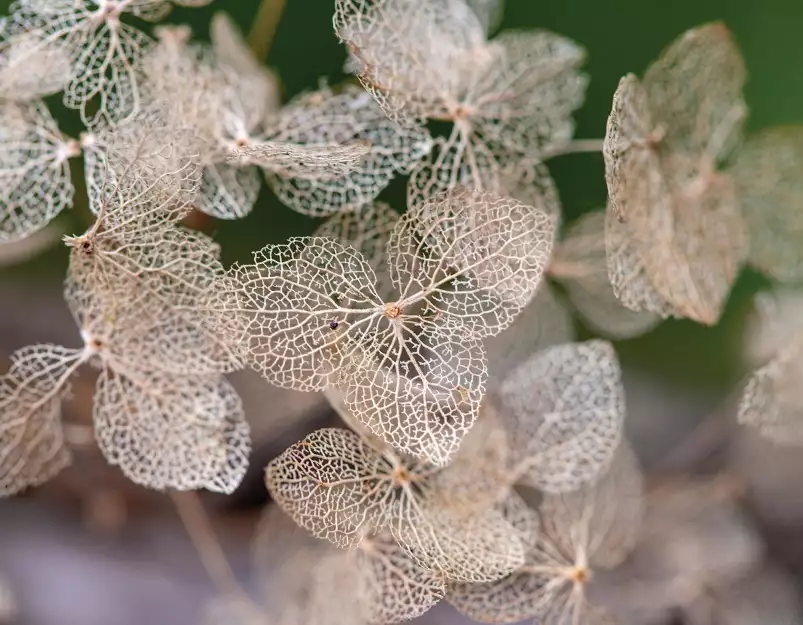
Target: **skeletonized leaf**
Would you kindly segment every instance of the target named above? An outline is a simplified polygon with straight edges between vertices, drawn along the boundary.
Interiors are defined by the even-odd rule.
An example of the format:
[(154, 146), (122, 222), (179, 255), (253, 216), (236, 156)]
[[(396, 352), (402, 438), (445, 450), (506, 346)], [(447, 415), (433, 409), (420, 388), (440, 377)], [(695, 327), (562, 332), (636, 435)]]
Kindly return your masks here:
[(21, 33), (9, 36), (4, 34), (8, 27), (8, 23), (0, 23), (0, 37), (6, 37), (0, 41), (0, 91), (3, 100), (14, 100), (20, 102), (30, 101), (61, 91), (70, 72), (70, 59), (64, 46), (58, 42), (47, 43), (39, 40), (33, 33)]
[(133, 482), (155, 489), (173, 488), (180, 490), (207, 489), (230, 494), (239, 484), (247, 468), (250, 445), (248, 428), (237, 393), (222, 376), (171, 376), (121, 367), (112, 369), (104, 368), (97, 385), (94, 406), (95, 433), (99, 448), (110, 463), (118, 466)]
[(611, 461), (621, 440), (625, 409), (624, 395), (618, 361), (611, 345), (605, 341), (593, 340), (588, 342), (554, 346), (537, 353), (510, 374), (500, 388), (501, 410), (512, 448), (511, 476), (514, 480), (534, 486), (551, 493), (571, 491), (598, 475)]
[(609, 280), (606, 258), (605, 213), (598, 211), (584, 215), (570, 225), (556, 248), (549, 270), (551, 277), (559, 281), (566, 289), (569, 299), (586, 325), (591, 328), (615, 339), (631, 338), (647, 332), (660, 322), (660, 317), (648, 311), (634, 311), (627, 308), (617, 299)]
[(71, 456), (64, 440), (61, 423), (61, 401), (69, 390), (69, 379), (82, 361), (82, 352), (53, 345), (36, 345), (26, 347), (14, 352), (10, 369), (0, 380), (0, 496), (12, 495), (29, 487), (38, 485), (52, 478), (70, 463)]
[(400, 457), (390, 451), (378, 452), (352, 432), (344, 430), (326, 429), (315, 432), (286, 451), (269, 465), (267, 473), (268, 487), (276, 500), (295, 521), (316, 535), (343, 547), (356, 546), (366, 535), (386, 528), (411, 558), (428, 569), (442, 572), (446, 577), (473, 581), (497, 579), (521, 564), (523, 553), (521, 538), (496, 510), (475, 511), (472, 507), (442, 500), (430, 478), (434, 471), (431, 466)]
[[(425, 128), (403, 127), (388, 120), (374, 100), (356, 85), (346, 85), (336, 92), (326, 87), (314, 92), (303, 94), (288, 104), (280, 113), (271, 136), (272, 140), (297, 145), (301, 148), (318, 151), (328, 159), (328, 170), (317, 171), (306, 162), (307, 167), (284, 171), (268, 166), (266, 172), (268, 183), (284, 203), (303, 214), (318, 216), (355, 209), (372, 201), (396, 174), (408, 174), (412, 168), (431, 148), (431, 140)], [(332, 167), (337, 150), (360, 150), (361, 158), (340, 171)]]
[(606, 229), (612, 238), (608, 243), (611, 281), (618, 298), (629, 308), (691, 318), (712, 326), (718, 319), (745, 253), (745, 235), (732, 179), (715, 169), (738, 139), (746, 108), (740, 94), (745, 75), (742, 60), (725, 27), (717, 22), (685, 32), (648, 70), (642, 82), (630, 74), (620, 81), (608, 121), (604, 150), (610, 214)]
[(363, 157), (370, 152), (370, 144), (366, 141), (358, 141), (342, 145), (301, 145), (288, 142), (265, 141), (250, 144), (231, 151), (226, 158), (227, 162), (258, 165), (277, 175), (292, 178), (302, 177), (314, 179), (319, 177), (325, 179), (341, 177), (356, 168)]
[(547, 495), (539, 508), (542, 528), (537, 545), (529, 553), (524, 565), (510, 575), (495, 582), (479, 584), (451, 583), (446, 598), (462, 613), (476, 620), (487, 622), (510, 622), (533, 618), (548, 625), (561, 625), (568, 622), (585, 624), (610, 623), (608, 615), (587, 601), (585, 588), (594, 568), (612, 568), (632, 549), (641, 522), (642, 512), (640, 471), (632, 453), (626, 446), (621, 449), (607, 472), (595, 483), (568, 495)]
[(44, 103), (39, 100), (28, 103), (0, 102), (0, 193), (0, 242), (18, 240), (42, 228), (65, 208), (71, 206), (73, 194), (68, 159), (81, 153), (76, 141), (70, 141), (61, 134)]
[(533, 207), (489, 193), (462, 189), (433, 198), (425, 204), (411, 209), (403, 215), (391, 236), (388, 255), (392, 258), (391, 277), (404, 298), (421, 291), (430, 306), (444, 314), (458, 318), (480, 336), (493, 336), (509, 326), (515, 316), (535, 295), (552, 251), (555, 221), (551, 213), (540, 206)]
[(749, 262), (758, 269), (775, 279), (784, 282), (797, 282), (803, 279), (803, 219), (803, 128), (795, 126), (787, 126), (768, 129), (749, 139), (739, 151), (735, 162), (729, 171), (736, 184), (750, 241)]
[(330, 238), (345, 246), (350, 246), (360, 252), (372, 269), (377, 279), (377, 291), (385, 300), (392, 297), (393, 286), (390, 280), (390, 260), (387, 253), (389, 237), (401, 216), (387, 204), (382, 202), (375, 202), (361, 206), (357, 211), (339, 213), (330, 217), (315, 231), (314, 236)]
[(503, 17), (504, 9), (504, 0), (466, 0), (469, 7), (474, 11), (484, 28), (485, 32), (489, 34), (498, 29)]

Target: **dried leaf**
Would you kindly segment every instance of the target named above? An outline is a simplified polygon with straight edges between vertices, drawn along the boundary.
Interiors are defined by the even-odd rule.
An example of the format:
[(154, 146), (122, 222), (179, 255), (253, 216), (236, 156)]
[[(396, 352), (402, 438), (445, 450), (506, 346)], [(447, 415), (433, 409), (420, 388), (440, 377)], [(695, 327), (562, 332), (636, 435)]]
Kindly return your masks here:
[(0, 102), (0, 211), (0, 243), (21, 239), (43, 228), (65, 208), (71, 206), (73, 194), (68, 159), (80, 155), (80, 145), (62, 135), (45, 105), (40, 100), (27, 103)]
[(501, 401), (500, 414), (505, 424), (511, 446), (510, 479), (553, 493), (572, 491), (596, 476), (607, 467), (620, 443), (625, 412), (625, 403), (618, 361), (611, 345), (605, 341), (593, 340), (587, 342), (556, 346), (538, 352), (508, 375), (499, 391)]
[(233, 268), (227, 287), (238, 301), (230, 315), (241, 318), (242, 335), (235, 334), (231, 341), (248, 347), (255, 367), (274, 384), (301, 390), (320, 390), (335, 384), (343, 394), (347, 407), (376, 435), (403, 451), (440, 464), (447, 462), (476, 418), (485, 383), (485, 355), (479, 338), (500, 332), (535, 293), (551, 248), (553, 229), (551, 217), (515, 201), (465, 190), (410, 211), (395, 225), (388, 248), (392, 279), (401, 296), (385, 300), (379, 297), (375, 273), (360, 253), (326, 238), (292, 239), (287, 245), (269, 246), (255, 255), (256, 264)]
[(607, 473), (596, 483), (572, 494), (546, 497), (539, 508), (542, 530), (536, 547), (529, 553), (523, 566), (512, 574), (495, 582), (478, 584), (450, 583), (446, 599), (466, 616), (484, 622), (510, 622), (534, 618), (540, 623), (562, 625), (567, 622), (589, 624), (610, 623), (609, 616), (586, 600), (586, 585), (596, 568), (614, 567), (632, 548), (641, 520), (641, 475), (632, 453), (624, 446)]
[(454, 500), (446, 503), (438, 497), (437, 484), (429, 478), (438, 472), (432, 467), (388, 451), (379, 452), (348, 430), (324, 429), (313, 433), (287, 450), (269, 465), (267, 476), (268, 487), (276, 500), (295, 521), (316, 535), (343, 547), (359, 545), (364, 536), (386, 528), (409, 557), (428, 569), (441, 572), (448, 578), (478, 581), (496, 579), (520, 565), (523, 555), (521, 538), (496, 510), (475, 511), (471, 506), (461, 507)]
[[(284, 203), (303, 214), (318, 216), (355, 209), (374, 200), (381, 190), (398, 174), (408, 174), (415, 165), (431, 148), (431, 139), (425, 129), (417, 127), (402, 127), (388, 120), (374, 100), (357, 86), (345, 85), (337, 93), (326, 87), (314, 92), (303, 94), (292, 101), (282, 110), (269, 134), (274, 141), (292, 144), (321, 155), (325, 168), (318, 171), (310, 166), (309, 158), (295, 171), (282, 171), (274, 167), (267, 167), (266, 174), (269, 185)], [(333, 168), (338, 151), (360, 153), (361, 159), (342, 162), (349, 167)]]
[(609, 281), (606, 254), (605, 212), (586, 213), (570, 225), (556, 248), (549, 270), (550, 276), (560, 282), (565, 288), (569, 299), (585, 324), (592, 329), (614, 339), (628, 339), (647, 332), (660, 322), (660, 316), (648, 311), (634, 311), (627, 308), (617, 299)]
[(776, 280), (784, 282), (798, 282), (803, 280), (803, 257), (801, 253), (803, 238), (803, 223), (801, 219), (803, 200), (803, 128), (794, 126), (769, 128), (749, 139), (739, 151), (735, 163), (728, 170), (736, 184), (750, 242), (749, 263)]
[(65, 442), (61, 426), (61, 400), (69, 392), (69, 379), (82, 362), (82, 351), (63, 348), (55, 345), (34, 345), (13, 352), (10, 370), (0, 378), (0, 496), (8, 496), (40, 484), (52, 478), (70, 463), (71, 456)]
[(631, 74), (622, 79), (615, 95), (603, 149), (611, 217), (607, 220), (609, 271), (616, 296), (629, 308), (685, 317), (710, 325), (716, 324), (746, 252), (744, 228), (732, 179), (716, 169), (738, 139), (746, 109), (740, 93), (745, 76), (743, 62), (724, 25), (715, 22), (690, 30), (673, 43), (647, 71), (642, 82)]

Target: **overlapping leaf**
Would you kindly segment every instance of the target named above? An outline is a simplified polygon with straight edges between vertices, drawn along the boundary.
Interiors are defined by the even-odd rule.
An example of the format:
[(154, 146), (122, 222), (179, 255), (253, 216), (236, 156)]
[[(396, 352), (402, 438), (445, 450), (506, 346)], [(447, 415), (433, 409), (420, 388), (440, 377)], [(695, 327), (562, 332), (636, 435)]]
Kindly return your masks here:
[[(521, 537), (496, 509), (490, 508), (476, 510), (470, 501), (440, 498), (438, 490), (439, 472), (448, 472), (452, 467), (441, 470), (401, 456), (388, 449), (376, 449), (348, 430), (326, 429), (313, 433), (286, 451), (269, 465), (267, 476), (268, 487), (276, 500), (294, 520), (318, 537), (325, 538), (342, 547), (356, 546), (368, 534), (383, 530), (389, 531), (408, 556), (428, 569), (440, 572), (448, 578), (475, 581), (497, 579), (520, 565), (523, 554)], [(467, 482), (480, 473), (468, 471), (467, 463), (459, 463), (455, 478)]]
[(607, 467), (620, 443), (625, 413), (625, 404), (619, 365), (611, 345), (605, 341), (593, 340), (588, 342), (554, 346), (536, 353), (507, 376), (499, 390), (500, 405), (498, 412), (508, 433), (511, 449), (509, 464), (510, 480), (531, 485), (547, 492), (558, 493), (572, 491), (594, 478)]
[(244, 337), (233, 336), (235, 342), (248, 345), (255, 368), (274, 384), (301, 390), (320, 390), (333, 384), (341, 389), (348, 409), (376, 435), (401, 450), (441, 464), (447, 462), (476, 417), (485, 382), (485, 355), (479, 338), (500, 332), (535, 294), (552, 246), (553, 218), (515, 201), (473, 191), (462, 191), (409, 211), (393, 229), (387, 252), (392, 280), (398, 292), (394, 298), (382, 299), (377, 292), (376, 275), (360, 252), (325, 238), (291, 239), (287, 245), (269, 246), (255, 255), (256, 264), (234, 268), (228, 286), (239, 301), (230, 315), (242, 318)]
[[(35, 0), (19, 0), (13, 4), (7, 36), (12, 37), (11, 45), (21, 46), (10, 56), (6, 71), (16, 72), (57, 48), (69, 58), (69, 71), (62, 76), (65, 105), (81, 110), (82, 118), (89, 127), (99, 122), (114, 124), (137, 112), (140, 102), (137, 69), (142, 55), (152, 43), (148, 36), (119, 19), (126, 13), (153, 21), (160, 19), (171, 9), (168, 0), (134, 0), (130, 2), (117, 2), (110, 0), (55, 0), (45, 3)], [(21, 36), (27, 40), (20, 43)], [(191, 4), (199, 7), (198, 1)]]
[(69, 464), (71, 456), (65, 442), (61, 424), (61, 400), (69, 392), (69, 379), (82, 361), (82, 352), (53, 345), (37, 345), (23, 348), (13, 353), (11, 367), (0, 379), (0, 496), (8, 496), (49, 480)]
[(477, 584), (451, 583), (447, 591), (447, 600), (466, 616), (484, 622), (512, 622), (532, 618), (549, 625), (610, 623), (609, 617), (586, 599), (586, 587), (596, 568), (611, 568), (623, 559), (633, 547), (642, 516), (641, 495), (641, 477), (634, 455), (624, 446), (607, 472), (595, 483), (568, 495), (550, 495), (540, 504), (541, 531), (538, 542), (528, 555), (525, 563), (519, 570), (496, 582)]
[(741, 93), (745, 77), (743, 61), (725, 26), (715, 23), (690, 30), (673, 43), (647, 71), (642, 82), (630, 74), (620, 81), (609, 117), (604, 148), (609, 202), (607, 223), (609, 272), (616, 296), (629, 308), (691, 318), (710, 325), (717, 321), (746, 251), (745, 234), (733, 181), (716, 169), (738, 139), (746, 109)]
[(413, 126), (426, 118), (453, 122), (452, 134), (438, 142), (436, 147), (412, 174), (409, 189), (410, 202), (415, 205), (436, 194), (459, 185), (504, 194), (502, 171), (512, 168), (532, 176), (548, 176), (539, 163), (548, 151), (569, 142), (573, 129), (570, 113), (582, 103), (586, 81), (577, 71), (584, 54), (572, 41), (544, 31), (506, 33), (487, 44), (482, 23), (463, 0), (441, 0), (421, 6), (408, 0), (337, 1), (334, 22), (336, 33), (347, 44), (354, 60), (352, 65), (363, 85), (373, 95), (391, 119)]
[(609, 279), (606, 258), (605, 227), (605, 212), (593, 212), (582, 216), (567, 228), (561, 241), (556, 247), (549, 271), (550, 276), (564, 286), (571, 304), (588, 327), (614, 339), (625, 339), (640, 335), (652, 329), (661, 320), (658, 315), (649, 311), (636, 311), (626, 308), (616, 297)]
[(803, 277), (803, 257), (801, 253), (803, 236), (803, 130), (800, 126), (769, 128), (749, 139), (739, 151), (736, 161), (729, 171), (737, 186), (740, 201), (750, 241), (748, 262), (772, 278), (785, 282), (799, 282)]

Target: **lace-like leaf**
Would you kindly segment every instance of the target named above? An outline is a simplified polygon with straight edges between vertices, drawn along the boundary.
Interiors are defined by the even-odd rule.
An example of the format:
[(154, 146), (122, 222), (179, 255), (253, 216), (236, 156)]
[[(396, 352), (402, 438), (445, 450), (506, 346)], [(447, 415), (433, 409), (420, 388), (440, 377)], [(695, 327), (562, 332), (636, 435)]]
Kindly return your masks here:
[(45, 43), (39, 40), (34, 34), (24, 33), (6, 35), (5, 31), (9, 28), (7, 24), (0, 24), (0, 69), (0, 89), (5, 100), (14, 100), (20, 102), (30, 101), (61, 91), (70, 72), (70, 59), (63, 45), (59, 42)]
[(205, 213), (220, 219), (229, 219), (242, 218), (248, 214), (256, 201), (260, 188), (260, 179), (259, 172), (253, 167), (243, 168), (224, 163), (206, 165), (203, 174), (200, 209)]
[(237, 393), (221, 376), (165, 376), (127, 369), (103, 370), (97, 386), (94, 407), (95, 433), (99, 448), (110, 463), (118, 466), (133, 482), (155, 489), (173, 488), (181, 490), (207, 489), (230, 494), (239, 484), (247, 468), (250, 446), (248, 428)]
[(314, 179), (320, 177), (324, 179), (340, 177), (352, 171), (370, 150), (370, 144), (366, 141), (358, 141), (343, 145), (300, 145), (287, 142), (264, 141), (236, 148), (227, 155), (226, 160), (230, 163), (244, 163), (258, 165), (277, 175), (287, 177), (301, 177)]
[(487, 510), (475, 515), (472, 509), (443, 504), (427, 478), (433, 469), (414, 461), (406, 461), (391, 452), (378, 452), (351, 431), (327, 429), (317, 431), (287, 450), (269, 465), (267, 476), (268, 487), (276, 500), (296, 521), (314, 534), (344, 547), (357, 545), (366, 534), (386, 527), (410, 557), (428, 569), (438, 571), (451, 578), (468, 580), (497, 579), (519, 565), (523, 557), (521, 538), (496, 510)]
[(466, 0), (469, 7), (474, 11), (484, 28), (486, 33), (491, 33), (498, 29), (503, 17), (504, 7), (504, 0)]
[(554, 236), (554, 217), (541, 207), (529, 207), (512, 199), (464, 189), (434, 198), (425, 205), (411, 208), (401, 219), (391, 238), (388, 251), (392, 259), (391, 278), (404, 296), (418, 289), (425, 294), (429, 305), (445, 314), (458, 318), (480, 336), (491, 336), (500, 332), (510, 324), (517, 313), (533, 298), (540, 283), (551, 253)]
[(632, 338), (648, 331), (660, 322), (660, 316), (647, 311), (633, 311), (622, 305), (617, 298), (609, 281), (606, 257), (605, 226), (605, 212), (593, 212), (582, 216), (567, 228), (562, 240), (556, 247), (549, 274), (566, 288), (569, 299), (586, 325), (596, 331), (616, 339)]
[(21, 239), (41, 229), (65, 208), (71, 206), (73, 194), (68, 159), (81, 153), (76, 142), (66, 139), (59, 131), (46, 106), (40, 100), (28, 103), (2, 102), (0, 108), (0, 243)]
[(361, 206), (357, 211), (336, 214), (324, 222), (315, 232), (314, 236), (333, 239), (344, 246), (350, 246), (360, 252), (374, 272), (377, 279), (377, 291), (383, 299), (391, 299), (393, 295), (393, 286), (390, 280), (390, 260), (388, 256), (388, 243), (391, 233), (399, 219), (399, 214), (388, 205), (381, 201)]
[(408, 0), (337, 0), (333, 22), (336, 34), (349, 48), (355, 59), (359, 79), (392, 120), (408, 123), (413, 120), (434, 116), (442, 109), (444, 95), (452, 95), (467, 82), (479, 55), (484, 52), (484, 32), (478, 19), (461, 0), (450, 0), (422, 5)]
[(475, 62), (480, 69), (465, 93), (453, 95), (460, 105), (447, 105), (448, 112), (432, 116), (454, 121), (450, 136), (441, 142), (411, 175), (408, 192), (411, 205), (419, 204), (429, 196), (460, 186), (504, 194), (512, 179), (527, 178), (542, 190), (552, 185), (549, 173), (541, 163), (544, 154), (566, 144), (573, 134), (572, 111), (582, 104), (587, 80), (576, 70), (584, 58), (584, 52), (571, 41), (545, 31), (504, 33), (487, 47), (488, 60), (483, 71), (481, 61)]
[(269, 167), (266, 172), (268, 182), (281, 200), (290, 207), (304, 214), (317, 216), (355, 209), (372, 201), (396, 174), (408, 174), (412, 168), (431, 148), (431, 139), (425, 129), (416, 127), (402, 127), (388, 120), (372, 98), (357, 86), (346, 85), (336, 93), (327, 88), (301, 95), (283, 109), (276, 123), (276, 131), (272, 136), (274, 140), (299, 145), (308, 150), (317, 150), (331, 160), (335, 155), (327, 145), (342, 145), (341, 150), (362, 150), (362, 157), (341, 173), (335, 170), (319, 172), (312, 168), (301, 168), (296, 171), (280, 171)]
[(463, 614), (482, 622), (510, 622), (533, 618), (545, 624), (560, 625), (568, 622), (588, 624), (611, 623), (606, 613), (587, 601), (585, 587), (593, 568), (612, 568), (632, 549), (642, 518), (641, 475), (633, 454), (626, 447), (621, 449), (607, 473), (596, 483), (572, 494), (546, 497), (538, 510), (543, 525), (539, 540), (519, 570), (496, 582), (477, 584), (451, 583), (446, 598)]
[(625, 406), (620, 369), (612, 346), (604, 341), (593, 341), (551, 347), (535, 354), (507, 377), (500, 389), (501, 411), (512, 447), (511, 472), (514, 479), (551, 493), (570, 492), (597, 475), (610, 463), (621, 440)]
[(54, 345), (34, 345), (13, 352), (10, 370), (0, 378), (0, 496), (8, 496), (48, 481), (69, 464), (71, 456), (64, 440), (61, 424), (61, 400), (69, 392), (69, 379), (81, 361), (81, 351), (68, 349)]
[(803, 277), (803, 256), (800, 251), (803, 240), (803, 223), (801, 209), (803, 202), (803, 127), (788, 126), (768, 129), (749, 139), (739, 151), (736, 161), (728, 171), (736, 183), (750, 241), (749, 262), (758, 269), (777, 280), (785, 282), (799, 282)]

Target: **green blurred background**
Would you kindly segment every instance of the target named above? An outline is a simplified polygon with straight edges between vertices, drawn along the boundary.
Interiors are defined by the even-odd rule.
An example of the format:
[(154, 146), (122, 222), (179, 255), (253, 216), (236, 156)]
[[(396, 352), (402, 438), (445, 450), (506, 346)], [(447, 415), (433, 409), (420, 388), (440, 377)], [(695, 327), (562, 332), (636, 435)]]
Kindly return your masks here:
[[(507, 0), (502, 28), (546, 28), (570, 37), (584, 46), (589, 54), (586, 69), (591, 77), (585, 105), (576, 115), (578, 138), (602, 138), (612, 95), (621, 76), (630, 71), (641, 73), (662, 48), (687, 28), (712, 20), (725, 20), (743, 51), (749, 74), (746, 97), (750, 110), (748, 129), (754, 131), (771, 125), (803, 123), (803, 2), (799, 0), (608, 0)], [(744, 325), (751, 308), (752, 294), (767, 285), (760, 276), (744, 271), (724, 316), (717, 328), (706, 328), (687, 321), (668, 321), (644, 337), (617, 345), (623, 362), (656, 372), (672, 385), (717, 391), (731, 387), (744, 372), (740, 357)], [(344, 78), (342, 67), (346, 53), (333, 34), (331, 20), (335, 0), (288, 0), (267, 62), (283, 80), (286, 98), (317, 86), (320, 76), (335, 84)], [(248, 259), (250, 251), (272, 242), (281, 242), (290, 235), (311, 233), (317, 222), (297, 214), (282, 205), (264, 188), (256, 208), (248, 218), (235, 222), (218, 222), (213, 233), (222, 244), (226, 261)], [(567, 220), (605, 204), (602, 156), (594, 153), (557, 158), (549, 166), (558, 184)], [(260, 0), (217, 0), (203, 9), (176, 9), (169, 20), (189, 24), (198, 38), (206, 39), (211, 15), (217, 10), (228, 11), (246, 32), (251, 28)], [(57, 288), (65, 269), (66, 253), (58, 248), (27, 265), (2, 272), (2, 278), (42, 281), (43, 286)], [(74, 111), (65, 110), (58, 95), (47, 101), (65, 133), (76, 135), (81, 129)], [(401, 210), (404, 200), (404, 181), (396, 181), (380, 196)], [(82, 229), (80, 208), (63, 217), (66, 231)], [(0, 0), (0, 8), (7, 11), (8, 0)]]

